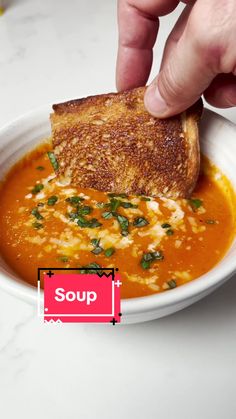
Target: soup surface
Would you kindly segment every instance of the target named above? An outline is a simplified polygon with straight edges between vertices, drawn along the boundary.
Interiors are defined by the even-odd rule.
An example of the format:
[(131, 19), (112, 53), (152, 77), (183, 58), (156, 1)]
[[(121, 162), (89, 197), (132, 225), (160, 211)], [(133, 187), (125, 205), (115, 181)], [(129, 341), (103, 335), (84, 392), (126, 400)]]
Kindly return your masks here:
[(37, 267), (68, 267), (77, 268), (112, 267), (119, 268), (122, 280), (121, 294), (123, 298), (137, 297), (169, 290), (194, 279), (211, 269), (222, 257), (232, 241), (234, 228), (234, 221), (229, 198), (218, 181), (223, 178), (208, 162), (204, 163), (205, 168), (199, 179), (197, 187), (190, 200), (181, 199), (174, 201), (170, 199), (138, 196), (115, 195), (88, 189), (82, 189), (63, 184), (56, 176), (52, 167), (53, 155), (49, 161), (46, 146), (33, 152), (13, 167), (1, 187), (0, 200), (0, 251), (7, 263), (27, 282), (37, 285)]

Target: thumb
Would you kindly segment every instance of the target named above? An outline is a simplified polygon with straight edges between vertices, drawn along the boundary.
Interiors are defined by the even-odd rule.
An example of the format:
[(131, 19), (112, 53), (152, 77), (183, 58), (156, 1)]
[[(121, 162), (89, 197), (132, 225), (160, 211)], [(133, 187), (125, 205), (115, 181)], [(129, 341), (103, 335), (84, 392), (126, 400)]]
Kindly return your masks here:
[(205, 49), (204, 45), (199, 47), (199, 43), (184, 32), (182, 36), (171, 52), (167, 56), (163, 63), (159, 74), (150, 85), (147, 89), (145, 94), (144, 101), (146, 109), (155, 117), (163, 118), (171, 116), (181, 112), (185, 110), (197, 101), (209, 85), (215, 76), (214, 66), (209, 65), (209, 60), (207, 52), (207, 48)]

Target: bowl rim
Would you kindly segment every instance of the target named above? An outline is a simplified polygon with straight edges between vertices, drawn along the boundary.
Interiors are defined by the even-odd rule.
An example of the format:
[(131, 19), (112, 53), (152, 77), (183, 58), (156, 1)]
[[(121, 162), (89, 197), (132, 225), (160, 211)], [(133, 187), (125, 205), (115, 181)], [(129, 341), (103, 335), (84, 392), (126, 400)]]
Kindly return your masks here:
[[(126, 315), (135, 315), (158, 310), (156, 309), (172, 306), (198, 296), (200, 298), (207, 293), (208, 290), (215, 288), (232, 276), (236, 270), (236, 257), (235, 260), (227, 261), (227, 264), (219, 265), (219, 263), (206, 273), (192, 281), (174, 289), (169, 290), (169, 292), (164, 292), (141, 297), (130, 298), (121, 300), (122, 309), (122, 313)], [(28, 125), (37, 124), (46, 124), (46, 118), (48, 122), (48, 116), (52, 109), (51, 104), (46, 104), (22, 115), (0, 128), (0, 137), (16, 135), (21, 131), (23, 132)], [(38, 294), (37, 287), (27, 283), (20, 279), (15, 278), (13, 274), (2, 271), (0, 274), (0, 288), (10, 294), (24, 299), (30, 302), (36, 302), (38, 299)], [(233, 129), (236, 135), (236, 127), (233, 123), (217, 113), (205, 108), (204, 111), (204, 117), (220, 121), (229, 128)], [(224, 256), (225, 257), (230, 250), (231, 246)], [(40, 295), (43, 300), (43, 290)], [(236, 189), (236, 185), (232, 186)]]

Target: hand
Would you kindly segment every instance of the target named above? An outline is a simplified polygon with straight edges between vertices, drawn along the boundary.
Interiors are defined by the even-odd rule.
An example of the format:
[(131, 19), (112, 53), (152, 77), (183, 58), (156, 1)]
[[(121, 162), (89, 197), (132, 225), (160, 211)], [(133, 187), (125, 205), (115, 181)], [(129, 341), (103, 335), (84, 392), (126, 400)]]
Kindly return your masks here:
[[(144, 100), (147, 110), (153, 115), (161, 118), (173, 115), (186, 109), (198, 100), (203, 93), (207, 101), (214, 106), (224, 108), (236, 106), (236, 0), (186, 0), (187, 5), (168, 38), (165, 47), (159, 74), (147, 89)], [(173, 11), (180, 2), (176, 0), (118, 0), (119, 42), (117, 65), (117, 90), (124, 90), (147, 84), (152, 64), (152, 49), (155, 43), (158, 32), (159, 22), (158, 18)]]

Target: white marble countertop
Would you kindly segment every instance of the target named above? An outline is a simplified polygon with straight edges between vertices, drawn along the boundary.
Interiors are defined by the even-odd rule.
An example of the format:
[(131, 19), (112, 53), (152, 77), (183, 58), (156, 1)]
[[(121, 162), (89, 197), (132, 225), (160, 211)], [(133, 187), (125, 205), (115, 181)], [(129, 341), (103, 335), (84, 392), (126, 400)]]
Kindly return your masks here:
[[(166, 318), (144, 324), (116, 327), (104, 325), (72, 324), (61, 326), (46, 325), (37, 317), (35, 308), (0, 291), (0, 417), (4, 419), (22, 418), (27, 419), (48, 418), (52, 419), (91, 418), (108, 419), (112, 418), (211, 419), (234, 419), (236, 415), (235, 381), (236, 365), (236, 276), (212, 295), (187, 309)], [(115, 0), (73, 0), (69, 1), (55, 0), (9, 0), (9, 8), (0, 20), (0, 127), (24, 113), (43, 104), (114, 90), (114, 75), (117, 35)], [(178, 12), (163, 20), (160, 35), (156, 50), (155, 66), (157, 67), (165, 38)], [(220, 112), (236, 123), (236, 109)]]

